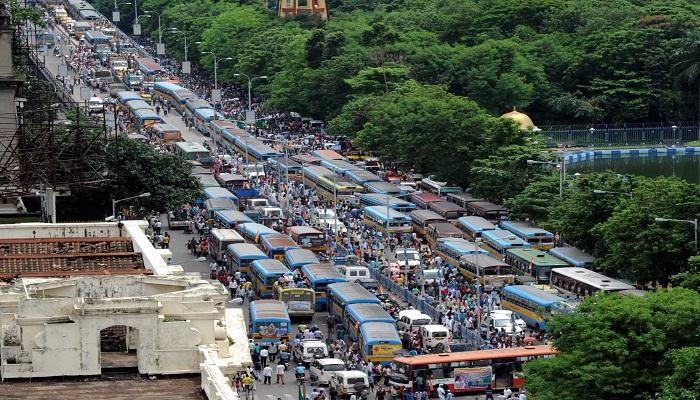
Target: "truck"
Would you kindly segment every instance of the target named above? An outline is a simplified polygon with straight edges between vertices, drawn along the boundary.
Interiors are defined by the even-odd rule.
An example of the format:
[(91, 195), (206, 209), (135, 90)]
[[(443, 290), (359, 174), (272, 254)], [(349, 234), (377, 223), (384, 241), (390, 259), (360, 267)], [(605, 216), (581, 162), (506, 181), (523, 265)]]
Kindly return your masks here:
[(144, 80), (144, 76), (139, 73), (125, 73), (122, 77), (123, 82), (129, 89), (133, 90), (140, 89), (142, 85)]
[(114, 75), (120, 77), (124, 75), (127, 72), (128, 68), (128, 63), (125, 59), (119, 58), (115, 58), (110, 61), (110, 67), (113, 74)]

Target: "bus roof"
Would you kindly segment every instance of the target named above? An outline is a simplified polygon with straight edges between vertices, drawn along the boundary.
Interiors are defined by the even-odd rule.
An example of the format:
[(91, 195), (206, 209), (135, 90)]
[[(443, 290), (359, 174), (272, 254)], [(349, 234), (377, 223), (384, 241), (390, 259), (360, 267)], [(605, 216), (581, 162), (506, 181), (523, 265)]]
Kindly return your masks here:
[(220, 210), (215, 213), (215, 216), (223, 222), (229, 224), (237, 223), (236, 224), (242, 223), (253, 223), (254, 221), (244, 213), (240, 211), (234, 210)]
[(205, 201), (205, 208), (210, 211), (214, 211), (226, 209), (237, 209), (237, 206), (231, 198), (212, 198)]
[(379, 181), (375, 181), (369, 182), (364, 183), (365, 187), (369, 190), (375, 193), (388, 194), (400, 194), (401, 190), (398, 185), (389, 182)]
[(372, 303), (359, 303), (355, 304), (351, 304), (347, 305), (345, 312), (352, 316), (361, 324), (365, 322), (385, 322), (394, 323), (395, 321), (380, 304)]
[(435, 194), (428, 192), (419, 192), (411, 194), (411, 199), (417, 201), (424, 203), (429, 203), (434, 202), (443, 201), (443, 198)]
[(242, 243), (244, 239), (239, 233), (232, 229), (217, 228), (213, 228), (210, 232), (212, 236), (213, 236), (222, 241), (238, 241)]
[(302, 235), (305, 234), (321, 234), (323, 233), (319, 231), (314, 228), (307, 226), (293, 226), (288, 229), (288, 230), (290, 234)]
[(448, 193), (447, 196), (448, 201), (450, 201), (455, 200), (452, 202), (460, 201), (465, 203), (472, 202), (480, 201), (484, 201), (484, 199), (476, 197), (474, 197), (471, 193), (467, 192), (460, 192), (458, 193)]
[(543, 251), (530, 248), (517, 248), (513, 249), (508, 249), (506, 252), (527, 262), (531, 262), (535, 265), (539, 266), (562, 267), (567, 267), (569, 264)]
[(563, 276), (574, 279), (602, 291), (613, 291), (633, 289), (635, 288), (633, 286), (598, 273), (585, 268), (577, 267), (565, 267), (561, 268), (552, 269), (552, 274), (556, 273)]
[(336, 152), (332, 150), (315, 150), (310, 154), (322, 160), (343, 160), (344, 158), (343, 156)]
[(172, 125), (165, 123), (160, 123), (158, 124), (154, 124), (149, 127), (149, 129), (160, 132), (180, 132), (180, 130)]
[(210, 187), (204, 189), (204, 195), (209, 199), (219, 198), (236, 199), (237, 201), (237, 197), (227, 189), (220, 187)]
[(568, 247), (557, 247), (550, 250), (549, 253), (558, 258), (566, 262), (575, 267), (585, 267), (594, 263), (595, 260), (594, 257), (575, 247), (572, 246)]
[(472, 202), (468, 204), (468, 208), (480, 210), (486, 212), (507, 212), (507, 209), (504, 207), (494, 203), (486, 201), (475, 201), (477, 202)]
[(484, 231), (497, 229), (497, 226), (482, 217), (476, 216), (464, 216), (457, 219), (458, 224), (466, 229), (471, 232), (480, 233)]
[(271, 234), (262, 236), (261, 241), (264, 247), (271, 249), (284, 249), (297, 248), (297, 244), (290, 236), (283, 234)]
[(442, 212), (457, 212), (466, 213), (466, 209), (454, 203), (446, 201), (437, 201), (429, 203), (429, 208), (439, 213)]
[(256, 223), (252, 222), (253, 223), (242, 223), (237, 226), (237, 230), (242, 234), (247, 235), (251, 237), (259, 235), (261, 237), (265, 235), (274, 234), (279, 233), (273, 229), (268, 227), (261, 224)]
[(195, 142), (178, 142), (174, 144), (176, 146), (182, 150), (187, 153), (196, 152), (209, 152), (209, 150), (199, 143)]
[(364, 208), (364, 212), (376, 218), (383, 220), (389, 219), (390, 220), (397, 220), (395, 219), (404, 220), (410, 222), (410, 218), (405, 214), (397, 211), (391, 208), (392, 207), (387, 208), (386, 206), (368, 206)]
[(539, 237), (552, 238), (555, 236), (550, 232), (545, 230), (534, 226), (529, 222), (525, 221), (503, 221), (499, 224), (502, 228), (510, 231), (522, 238), (532, 238)]
[(293, 266), (297, 264), (319, 264), (320, 261), (316, 255), (312, 251), (305, 249), (293, 248), (285, 251), (285, 259), (290, 266)]
[(387, 194), (379, 193), (365, 193), (360, 195), (360, 201), (364, 201), (370, 205), (374, 205), (379, 206), (388, 204), (390, 208), (404, 208), (415, 209), (415, 204), (409, 202), (393, 196)]
[(252, 244), (246, 243), (235, 243), (227, 246), (227, 250), (233, 255), (234, 254), (240, 257), (252, 257), (256, 259), (263, 259), (267, 257), (258, 247)]
[(283, 301), (273, 300), (257, 300), (251, 302), (249, 306), (250, 310), (250, 316), (251, 320), (262, 319), (279, 319), (287, 321), (290, 319), (288, 314), (286, 305)]
[(421, 221), (419, 222), (425, 223), (425, 221), (446, 221), (446, 219), (432, 210), (425, 210), (422, 209), (418, 210), (410, 211), (409, 215), (412, 220)]
[(326, 280), (336, 282), (346, 282), (345, 276), (336, 271), (331, 264), (306, 264), (301, 267), (302, 271), (307, 278), (311, 281), (320, 280)]
[(479, 247), (475, 242), (469, 241), (465, 239), (456, 237), (449, 238), (439, 238), (437, 241), (437, 248), (447, 248), (461, 255), (473, 254), (477, 252), (484, 254), (488, 253), (487, 251)]
[(469, 254), (462, 256), (461, 261), (467, 264), (473, 265), (485, 268), (494, 267), (510, 267), (510, 265), (487, 254)]
[(264, 275), (292, 275), (292, 272), (283, 264), (279, 261), (274, 259), (261, 259), (251, 262), (252, 269), (253, 268)]
[(554, 355), (558, 353), (556, 349), (549, 345), (539, 345), (537, 346), (532, 346), (485, 350), (481, 350), (462, 352), (433, 354), (408, 357), (398, 357), (394, 359), (394, 362), (411, 365), (438, 364), (465, 361), (473, 361), (495, 359), (504, 359), (522, 357)]
[(548, 306), (557, 302), (566, 302), (567, 300), (554, 294), (529, 285), (510, 285), (503, 288), (503, 292), (510, 293), (528, 300), (540, 306)]
[(452, 224), (446, 221), (437, 221), (432, 223), (428, 224), (428, 228), (437, 233), (438, 237), (445, 235), (445, 237), (461, 237), (465, 234)]
[(380, 300), (366, 289), (359, 284), (354, 282), (343, 282), (341, 283), (336, 283), (328, 286), (329, 294), (336, 296), (345, 304), (362, 303), (372, 303), (381, 304)]
[(526, 242), (511, 232), (506, 230), (494, 229), (495, 230), (483, 231), (481, 236), (486, 240), (492, 240), (496, 242), (506, 248), (513, 246), (530, 247), (530, 244)]
[(393, 323), (385, 322), (368, 322), (360, 325), (360, 331), (365, 344), (373, 344), (373, 342), (380, 342), (401, 343), (396, 327)]

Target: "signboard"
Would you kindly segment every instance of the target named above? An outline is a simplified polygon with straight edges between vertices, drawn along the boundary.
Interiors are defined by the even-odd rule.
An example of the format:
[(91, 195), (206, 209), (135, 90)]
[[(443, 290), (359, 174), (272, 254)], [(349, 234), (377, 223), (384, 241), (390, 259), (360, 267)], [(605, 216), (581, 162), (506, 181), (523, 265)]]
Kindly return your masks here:
[(213, 89), (212, 92), (212, 102), (217, 103), (221, 101), (221, 89)]
[(68, 70), (66, 65), (64, 64), (59, 64), (58, 67), (58, 76), (61, 77), (67, 77), (68, 75)]
[(191, 63), (188, 61), (183, 61), (182, 64), (182, 73), (186, 74), (190, 74), (191, 72)]
[(133, 27), (133, 35), (137, 36), (140, 35), (141, 35), (141, 25), (139, 24), (135, 24), (131, 27)]
[(287, 322), (281, 322), (275, 323), (271, 322), (269, 323), (262, 323), (258, 325), (258, 332), (262, 338), (277, 338), (287, 336), (289, 331)]
[(469, 390), (486, 389), (491, 387), (492, 379), (492, 371), (490, 366), (485, 367), (455, 368), (454, 373), (454, 390)]
[(112, 21), (115, 22), (120, 22), (120, 12), (118, 11), (113, 11), (112, 14)]
[(287, 303), (289, 310), (294, 311), (307, 311), (311, 310), (311, 303), (308, 301), (288, 301)]
[(401, 351), (401, 345), (397, 344), (379, 344), (375, 345), (372, 345), (372, 356), (392, 356)]
[(156, 51), (158, 55), (164, 55), (165, 53), (165, 44), (163, 43), (157, 43), (156, 46)]
[(255, 119), (256, 121), (255, 115), (255, 111), (253, 110), (246, 110), (245, 115), (246, 115), (245, 122), (248, 124), (255, 124)]

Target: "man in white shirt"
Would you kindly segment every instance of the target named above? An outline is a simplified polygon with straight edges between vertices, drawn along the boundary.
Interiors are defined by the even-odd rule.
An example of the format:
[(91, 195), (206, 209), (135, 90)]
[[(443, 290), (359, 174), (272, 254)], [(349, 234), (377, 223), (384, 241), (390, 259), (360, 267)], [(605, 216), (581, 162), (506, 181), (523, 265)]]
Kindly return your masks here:
[(269, 351), (266, 349), (268, 348), (262, 348), (260, 351), (260, 357), (261, 365), (264, 369), (267, 365), (267, 357), (268, 359)]
[(271, 384), (272, 368), (269, 366), (264, 367), (262, 372), (264, 379), (263, 385), (264, 384)]
[(284, 384), (284, 378), (285, 368), (284, 364), (280, 363), (276, 366), (276, 383), (279, 384)]

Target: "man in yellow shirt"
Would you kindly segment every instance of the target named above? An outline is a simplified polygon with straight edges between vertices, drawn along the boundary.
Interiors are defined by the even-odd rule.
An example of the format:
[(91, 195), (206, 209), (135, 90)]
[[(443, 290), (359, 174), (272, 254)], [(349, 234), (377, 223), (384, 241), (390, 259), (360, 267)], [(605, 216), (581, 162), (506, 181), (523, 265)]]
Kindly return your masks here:
[(252, 378), (247, 374), (245, 374), (242, 379), (242, 382), (244, 390), (246, 391), (246, 395), (247, 397), (247, 393), (250, 391), (252, 382)]
[(248, 280), (246, 280), (246, 283), (245, 281), (244, 286), (246, 290), (247, 291), (252, 289), (252, 282)]

